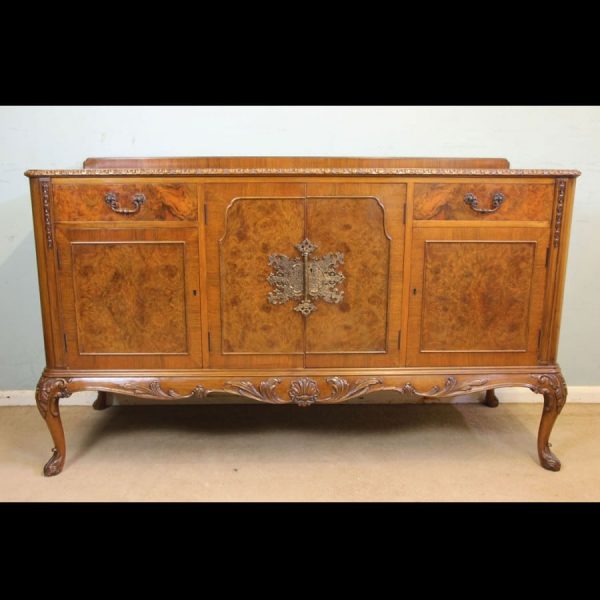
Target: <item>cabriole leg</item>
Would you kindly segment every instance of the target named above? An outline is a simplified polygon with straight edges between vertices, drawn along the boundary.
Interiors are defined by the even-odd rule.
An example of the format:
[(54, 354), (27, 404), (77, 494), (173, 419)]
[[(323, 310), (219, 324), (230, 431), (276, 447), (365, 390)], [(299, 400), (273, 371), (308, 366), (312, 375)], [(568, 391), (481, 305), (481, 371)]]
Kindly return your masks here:
[(53, 453), (51, 458), (45, 465), (43, 470), (45, 476), (51, 476), (58, 475), (62, 470), (64, 465), (66, 454), (66, 446), (64, 432), (59, 411), (59, 399), (70, 396), (71, 392), (68, 389), (68, 381), (64, 379), (54, 378), (49, 378), (42, 376), (39, 381), (36, 390), (36, 400), (37, 406), (42, 417), (46, 422), (54, 443)]
[(538, 453), (541, 465), (548, 470), (559, 471), (561, 467), (561, 462), (557, 457), (550, 449), (549, 438), (554, 424), (566, 401), (567, 395), (567, 388), (564, 380), (561, 374), (554, 375), (544, 375), (537, 377), (540, 384), (534, 391), (538, 393), (542, 393), (544, 397), (544, 405), (538, 433)]

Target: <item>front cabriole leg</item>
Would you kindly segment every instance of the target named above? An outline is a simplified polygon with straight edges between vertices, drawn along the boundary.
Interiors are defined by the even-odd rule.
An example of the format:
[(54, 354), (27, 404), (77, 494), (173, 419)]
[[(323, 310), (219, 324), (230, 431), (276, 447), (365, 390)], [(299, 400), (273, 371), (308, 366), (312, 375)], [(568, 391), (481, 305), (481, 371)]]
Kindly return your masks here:
[(535, 376), (538, 384), (532, 387), (534, 392), (543, 394), (544, 398), (544, 405), (538, 433), (538, 453), (541, 465), (548, 470), (559, 471), (561, 467), (561, 462), (557, 457), (550, 449), (549, 438), (554, 424), (566, 401), (567, 395), (567, 389), (565, 381), (560, 372), (555, 374), (541, 375)]
[(46, 422), (54, 443), (53, 453), (50, 459), (45, 465), (43, 470), (45, 476), (51, 476), (58, 475), (62, 470), (64, 465), (66, 454), (66, 448), (64, 432), (59, 411), (59, 399), (67, 397), (71, 395), (68, 386), (69, 380), (60, 378), (50, 378), (43, 376), (40, 379), (36, 388), (36, 401), (38, 409), (42, 417)]

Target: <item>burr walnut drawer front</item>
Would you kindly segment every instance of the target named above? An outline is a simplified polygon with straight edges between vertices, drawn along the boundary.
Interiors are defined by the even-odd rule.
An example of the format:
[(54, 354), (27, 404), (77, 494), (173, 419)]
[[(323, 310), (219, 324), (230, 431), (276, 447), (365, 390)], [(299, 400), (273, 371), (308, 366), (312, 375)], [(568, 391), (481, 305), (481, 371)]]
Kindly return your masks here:
[(57, 222), (70, 221), (196, 221), (198, 217), (197, 184), (177, 182), (146, 182), (131, 180), (126, 182), (109, 183), (103, 182), (97, 184), (85, 182), (76, 182), (70, 181), (63, 183), (54, 182), (52, 186), (53, 208), (54, 218)]
[(416, 183), (414, 187), (414, 220), (483, 221), (551, 221), (554, 196), (554, 183), (499, 183), (474, 181), (469, 183)]

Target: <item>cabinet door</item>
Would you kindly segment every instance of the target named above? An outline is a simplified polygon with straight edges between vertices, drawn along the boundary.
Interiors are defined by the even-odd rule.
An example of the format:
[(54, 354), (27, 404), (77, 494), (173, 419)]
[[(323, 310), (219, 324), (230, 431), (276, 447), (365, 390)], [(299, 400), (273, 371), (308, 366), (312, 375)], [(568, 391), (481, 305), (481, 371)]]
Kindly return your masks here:
[(357, 183), (321, 183), (307, 185), (306, 218), (307, 237), (317, 248), (314, 252), (314, 259), (333, 253), (340, 253), (343, 261), (337, 268), (344, 276), (338, 287), (343, 296), (334, 303), (317, 298), (314, 302), (316, 310), (306, 317), (306, 365), (310, 367), (360, 367), (393, 366), (399, 364), (400, 325), (404, 235), (403, 215), (405, 210), (406, 188), (405, 184)]
[(108, 230), (101, 228), (72, 228), (58, 225), (56, 234), (59, 288), (67, 367), (86, 369), (155, 369), (198, 368), (202, 366), (198, 242), (197, 228), (121, 228)]
[(238, 367), (242, 368), (263, 367), (302, 367), (304, 363), (304, 318), (289, 304), (273, 304), (268, 300), (274, 289), (267, 279), (274, 270), (270, 257), (277, 255), (298, 256), (296, 247), (305, 237), (305, 186), (301, 184), (273, 183), (215, 184), (205, 185), (207, 281), (208, 285), (209, 361), (211, 367)]
[(548, 228), (461, 227), (457, 228), (426, 227), (414, 229), (413, 234), (407, 358), (407, 366), (456, 366), (533, 365), (537, 363), (539, 337), (541, 329), (546, 271), (545, 265), (549, 236)]

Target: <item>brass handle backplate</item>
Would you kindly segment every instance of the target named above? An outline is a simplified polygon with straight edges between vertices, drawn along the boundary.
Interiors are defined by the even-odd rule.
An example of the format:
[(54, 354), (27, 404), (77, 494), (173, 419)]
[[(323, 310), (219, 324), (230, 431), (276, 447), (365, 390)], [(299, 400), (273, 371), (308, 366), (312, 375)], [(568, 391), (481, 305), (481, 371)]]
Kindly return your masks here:
[(272, 304), (283, 304), (292, 299), (302, 300), (294, 309), (306, 317), (318, 308), (310, 299), (320, 298), (329, 303), (340, 303), (343, 298), (344, 292), (335, 287), (345, 279), (344, 274), (337, 271), (337, 265), (344, 263), (344, 254), (340, 252), (330, 253), (319, 258), (313, 256), (309, 261), (309, 256), (318, 247), (308, 239), (304, 239), (300, 244), (294, 245), (301, 254), (303, 258), (290, 258), (281, 254), (269, 255), (268, 260), (274, 271), (266, 279), (275, 289), (268, 294), (268, 301)]
[(467, 193), (464, 198), (464, 202), (469, 205), (472, 210), (479, 213), (489, 214), (497, 211), (505, 200), (504, 194), (500, 192), (496, 192), (492, 199), (492, 208), (487, 209), (478, 207), (478, 200), (474, 193)]
[(123, 215), (132, 215), (138, 213), (141, 209), (142, 205), (145, 201), (145, 196), (141, 193), (136, 193), (132, 199), (133, 208), (130, 209), (121, 207), (117, 197), (118, 195), (114, 192), (108, 192), (105, 196), (105, 201), (114, 212)]

